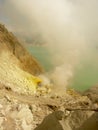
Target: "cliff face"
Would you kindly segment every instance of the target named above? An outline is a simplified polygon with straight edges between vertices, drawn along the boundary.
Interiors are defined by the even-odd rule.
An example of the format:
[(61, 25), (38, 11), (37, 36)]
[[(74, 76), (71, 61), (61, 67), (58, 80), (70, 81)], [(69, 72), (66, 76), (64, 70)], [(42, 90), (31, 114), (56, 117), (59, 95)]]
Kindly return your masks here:
[(12, 33), (8, 32), (8, 30), (4, 27), (5, 26), (0, 24), (0, 53), (2, 50), (6, 50), (5, 49), (11, 53), (19, 60), (20, 64), (20, 66), (23, 70), (35, 75), (37, 75), (43, 72), (43, 69), (42, 68), (36, 60), (36, 59), (29, 54), (26, 49), (22, 46), (18, 40)]
[(43, 71), (42, 67), (39, 64), (34, 57), (32, 57), (20, 43), (17, 39), (12, 33), (8, 32), (8, 31), (4, 26), (0, 24), (0, 84), (3, 84), (1, 85), (0, 86), (1, 89), (2, 85), (6, 86), (4, 87), (10, 89), (15, 92), (26, 94), (32, 94), (36, 93), (36, 90), (38, 86), (38, 83), (42, 81), (42, 80), (37, 77), (34, 76), (42, 73)]

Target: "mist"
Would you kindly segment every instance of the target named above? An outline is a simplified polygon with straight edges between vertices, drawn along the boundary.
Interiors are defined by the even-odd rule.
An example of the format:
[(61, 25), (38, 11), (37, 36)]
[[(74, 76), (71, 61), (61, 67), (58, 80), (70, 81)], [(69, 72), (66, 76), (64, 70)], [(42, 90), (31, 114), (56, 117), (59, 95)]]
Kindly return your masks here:
[(51, 73), (50, 77), (52, 77), (52, 79), (56, 86), (62, 86), (63, 88), (69, 84), (71, 79), (74, 77), (75, 69), (81, 63), (81, 59), (85, 59), (85, 60), (92, 55), (92, 48), (97, 46), (98, 44), (98, 36), (97, 38), (98, 30), (98, 1), (96, 0), (43, 0), (8, 0), (4, 3), (2, 12), (9, 18), (9, 22), (8, 20), (7, 25), (11, 30), (14, 30), (20, 34), (21, 32), (23, 36), (34, 37), (40, 35), (42, 40), (46, 43), (47, 47), (52, 55), (51, 60), (52, 58), (52, 63), (54, 64), (55, 68)]

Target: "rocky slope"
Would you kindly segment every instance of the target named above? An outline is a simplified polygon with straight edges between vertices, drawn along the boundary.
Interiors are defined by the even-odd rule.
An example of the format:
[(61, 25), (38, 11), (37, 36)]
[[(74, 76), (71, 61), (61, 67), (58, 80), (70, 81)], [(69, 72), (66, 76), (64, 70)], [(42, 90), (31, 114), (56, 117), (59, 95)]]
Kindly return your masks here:
[[(53, 92), (47, 93), (43, 93), (41, 96), (42, 91), (46, 92), (46, 88), (42, 87), (38, 89), (37, 86), (36, 82), (40, 80), (38, 77), (32, 76), (34, 75), (38, 75), (43, 73), (43, 70), (34, 58), (31, 57), (29, 53), (25, 50), (19, 42), (14, 36), (13, 34), (8, 32), (6, 28), (2, 25), (0, 25), (0, 130), (55, 130), (98, 130), (98, 110), (97, 112), (93, 111), (90, 110), (93, 109), (98, 109), (98, 101), (94, 102), (96, 98), (95, 95), (98, 95), (97, 91), (98, 87), (92, 90), (92, 89), (87, 91), (84, 95), (78, 93), (73, 90), (69, 89), (63, 92), (63, 95), (58, 95), (54, 90), (50, 90)], [(36, 90), (38, 91), (39, 89), (39, 93), (34, 94)], [(94, 96), (94, 100), (93, 102), (93, 98)]]
[(15, 36), (7, 30), (4, 26), (0, 24), (0, 83), (9, 88), (15, 92), (26, 94), (34, 94), (36, 92), (36, 88), (38, 83), (42, 81), (38, 77), (34, 77), (34, 75), (38, 75), (43, 73), (43, 70), (39, 63), (35, 60), (35, 58), (30, 55), (26, 50), (19, 42)]
[(36, 75), (42, 73), (43, 71), (42, 67), (39, 64), (34, 57), (31, 56), (27, 51), (20, 43), (16, 37), (3, 26), (5, 25), (0, 24), (0, 52), (1, 54), (1, 50), (5, 50), (5, 49), (14, 55), (20, 62), (22, 69), (30, 73), (35, 75), (36, 73)]
[[(10, 90), (7, 90), (3, 88), (3, 89), (0, 90), (0, 130), (46, 130), (56, 130), (97, 130), (98, 126), (98, 125), (96, 127), (96, 122), (98, 123), (98, 119), (97, 115), (98, 115), (96, 112), (78, 110), (73, 110), (76, 108), (82, 109), (81, 108), (87, 109), (92, 107), (93, 109), (92, 103), (86, 96), (82, 96), (77, 94), (75, 97), (76, 93), (73, 93), (73, 95), (71, 95), (67, 93), (65, 95), (61, 96), (51, 96), (47, 95), (38, 97), (39, 96), (30, 96), (22, 95), (15, 93)], [(90, 123), (92, 129), (89, 129), (89, 122), (93, 121), (92, 124)], [(69, 108), (73, 109), (72, 111), (68, 111), (68, 107)], [(63, 115), (64, 116), (60, 115), (59, 111), (61, 111), (61, 114), (63, 113)], [(55, 112), (57, 113), (55, 116)], [(43, 120), (43, 124), (42, 122)], [(48, 125), (48, 129), (47, 127)]]

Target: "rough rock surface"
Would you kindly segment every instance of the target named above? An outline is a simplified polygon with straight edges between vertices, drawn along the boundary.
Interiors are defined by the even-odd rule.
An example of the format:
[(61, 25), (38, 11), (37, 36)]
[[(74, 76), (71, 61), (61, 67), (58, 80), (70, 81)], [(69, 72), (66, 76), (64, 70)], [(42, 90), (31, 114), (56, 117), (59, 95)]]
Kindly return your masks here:
[[(85, 96), (77, 95), (76, 97), (73, 93), (74, 96), (70, 95), (67, 93), (65, 95), (61, 96), (48, 96), (50, 95), (42, 96), (34, 96), (22, 95), (15, 93), (10, 90), (7, 90), (3, 88), (1, 89), (0, 90), (0, 130), (41, 130), (40, 127), (41, 125), (46, 130), (48, 130), (47, 126), (48, 126), (50, 122), (54, 127), (51, 127), (51, 130), (53, 129), (62, 130), (78, 130), (79, 127), (83, 125), (84, 127), (84, 124), (88, 119), (92, 117), (93, 114), (97, 115), (96, 114), (95, 112), (87, 111), (80, 111), (82, 110), (76, 111), (68, 111), (67, 108), (73, 108), (71, 109), (78, 108), (84, 108), (86, 109), (91, 107), (92, 106), (92, 102)], [(55, 114), (55, 111), (60, 111), (62, 114), (63, 112), (63, 118), (59, 113)], [(97, 121), (98, 118), (94, 116), (94, 120)], [(62, 119), (60, 122), (59, 119)], [(55, 127), (57, 126), (59, 126), (60, 127)], [(53, 125), (54, 124), (55, 122), (55, 125)], [(98, 129), (93, 129), (96, 130)]]
[(60, 120), (62, 120), (64, 113), (61, 111), (56, 111), (52, 113), (45, 117), (45, 118), (41, 124), (36, 128), (33, 130), (55, 130), (53, 129), (58, 130), (63, 130), (63, 128), (59, 121)]
[(20, 43), (16, 37), (3, 26), (5, 25), (0, 24), (0, 54), (2, 50), (6, 51), (6, 50), (13, 54), (20, 62), (20, 67), (24, 70), (30, 73), (35, 75), (35, 74), (37, 75), (43, 72), (43, 70), (41, 66), (36, 60), (35, 58), (30, 55), (27, 51)]
[(26, 94), (34, 94), (36, 92), (37, 82), (38, 78), (33, 76), (36, 75), (40, 74), (44, 71), (43, 70), (39, 64), (35, 59), (35, 58), (30, 55), (26, 50), (19, 42), (15, 36), (7, 30), (4, 26), (0, 24), (0, 83), (5, 87), (9, 89), (11, 89), (15, 92)]

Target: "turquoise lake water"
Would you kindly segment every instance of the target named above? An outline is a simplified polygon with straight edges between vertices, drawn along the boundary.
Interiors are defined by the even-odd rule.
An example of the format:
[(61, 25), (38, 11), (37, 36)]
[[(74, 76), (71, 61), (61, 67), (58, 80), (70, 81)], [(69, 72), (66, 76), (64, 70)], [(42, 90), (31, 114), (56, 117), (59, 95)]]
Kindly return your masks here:
[[(97, 84), (98, 84), (98, 50), (93, 50), (92, 53), (93, 54), (89, 57), (85, 59), (87, 60), (81, 60), (81, 64), (75, 69), (74, 77), (72, 81), (71, 80), (71, 84), (70, 86), (75, 89), (81, 91), (83, 91)], [(52, 68), (53, 70), (53, 65), (51, 61), (51, 55), (45, 47), (39, 47), (33, 46), (35, 47), (28, 47), (29, 52), (34, 56), (36, 57), (36, 58), (42, 65), (45, 69), (47, 71), (51, 70)]]

